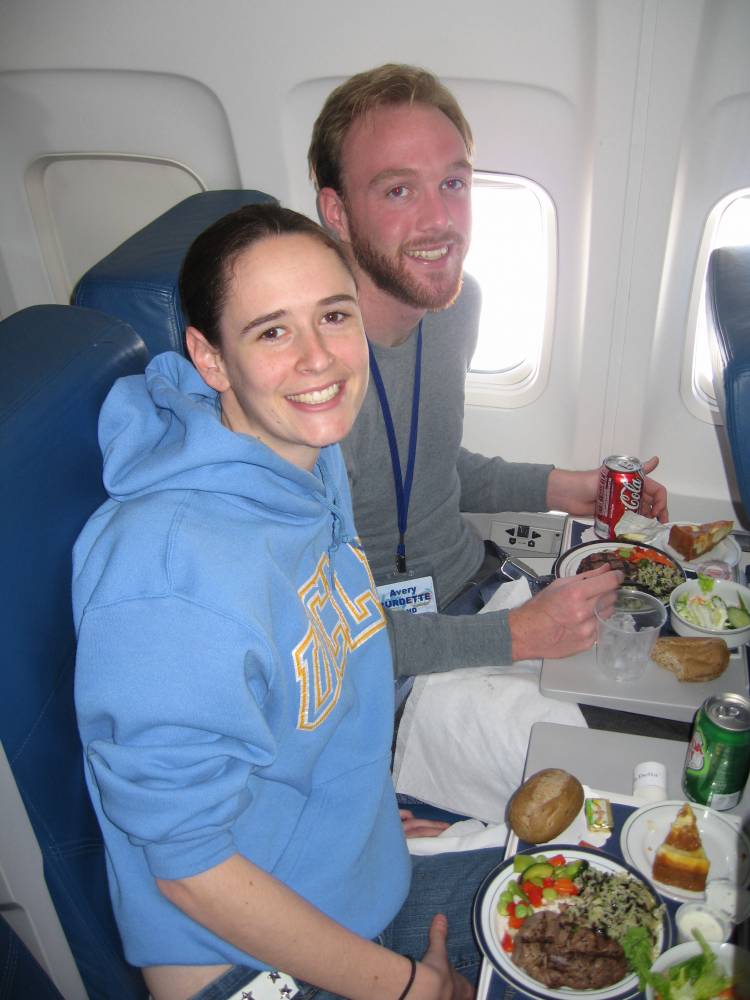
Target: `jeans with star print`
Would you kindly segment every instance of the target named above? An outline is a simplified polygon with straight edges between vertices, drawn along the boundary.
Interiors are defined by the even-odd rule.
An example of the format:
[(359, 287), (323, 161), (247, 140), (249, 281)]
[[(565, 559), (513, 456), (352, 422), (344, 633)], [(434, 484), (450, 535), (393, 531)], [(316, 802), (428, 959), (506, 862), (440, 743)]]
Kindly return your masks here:
[[(472, 908), (475, 894), (485, 877), (502, 859), (502, 850), (492, 849), (412, 857), (412, 878), (409, 895), (396, 917), (377, 939), (380, 944), (398, 953), (419, 959), (427, 949), (429, 925), (435, 913), (444, 913), (448, 919), (447, 951), (451, 965), (476, 986), (481, 966), (482, 957), (472, 932)], [(251, 982), (258, 974), (257, 970), (236, 966), (193, 996), (192, 1000), (227, 1000), (246, 985), (248, 996), (252, 991)], [(343, 1000), (339, 996), (303, 983), (298, 983), (299, 990), (294, 1000)]]

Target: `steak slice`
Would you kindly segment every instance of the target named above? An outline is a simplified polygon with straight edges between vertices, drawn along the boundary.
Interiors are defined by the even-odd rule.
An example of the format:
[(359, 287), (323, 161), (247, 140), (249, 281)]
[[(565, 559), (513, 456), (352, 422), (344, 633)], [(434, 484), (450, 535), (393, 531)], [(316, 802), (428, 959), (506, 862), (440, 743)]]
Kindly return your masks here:
[(619, 569), (624, 573), (627, 579), (629, 572), (632, 572), (632, 566), (628, 561), (620, 556), (614, 551), (607, 552), (596, 552), (588, 555), (581, 559), (575, 574), (578, 574), (592, 570), (604, 565), (608, 565), (615, 570)]
[(551, 988), (595, 989), (612, 985), (626, 976), (628, 971), (624, 953), (620, 945), (606, 935), (580, 925), (570, 914), (540, 911), (528, 918), (515, 936), (512, 955), (513, 961), (533, 978)]

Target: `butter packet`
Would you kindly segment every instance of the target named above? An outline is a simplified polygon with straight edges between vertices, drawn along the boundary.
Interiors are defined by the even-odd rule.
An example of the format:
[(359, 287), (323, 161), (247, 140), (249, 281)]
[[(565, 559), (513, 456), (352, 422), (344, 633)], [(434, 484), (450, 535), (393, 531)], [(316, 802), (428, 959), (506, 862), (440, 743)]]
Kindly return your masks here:
[(649, 543), (654, 541), (656, 537), (663, 529), (663, 525), (655, 518), (648, 518), (630, 511), (625, 512), (615, 526), (615, 538), (629, 541)]
[(612, 810), (609, 800), (602, 798), (586, 798), (584, 805), (587, 829), (593, 833), (610, 833), (614, 827)]

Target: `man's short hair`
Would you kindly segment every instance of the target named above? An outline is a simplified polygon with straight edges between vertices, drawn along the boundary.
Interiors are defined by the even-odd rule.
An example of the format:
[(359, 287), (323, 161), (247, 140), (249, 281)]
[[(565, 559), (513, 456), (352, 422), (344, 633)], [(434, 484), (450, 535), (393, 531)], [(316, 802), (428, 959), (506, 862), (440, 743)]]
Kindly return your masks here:
[(446, 115), (460, 133), (470, 157), (473, 150), (473, 138), (471, 130), (454, 96), (433, 74), (419, 67), (391, 63), (356, 74), (334, 89), (327, 99), (314, 125), (308, 156), (310, 176), (318, 191), (328, 186), (342, 195), (341, 168), (341, 149), (348, 130), (356, 119), (373, 110), (384, 106), (420, 103), (434, 107)]

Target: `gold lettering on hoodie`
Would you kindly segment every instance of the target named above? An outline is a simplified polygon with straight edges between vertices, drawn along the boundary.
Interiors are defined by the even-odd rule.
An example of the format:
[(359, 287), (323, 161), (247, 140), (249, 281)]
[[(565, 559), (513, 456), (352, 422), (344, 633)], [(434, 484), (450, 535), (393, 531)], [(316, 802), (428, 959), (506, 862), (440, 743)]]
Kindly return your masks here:
[(367, 587), (357, 594), (348, 593), (336, 573), (331, 587), (328, 554), (322, 555), (313, 574), (297, 591), (309, 622), (305, 635), (294, 649), (292, 655), (300, 692), (300, 700), (297, 728), (310, 731), (321, 725), (339, 701), (349, 651), (356, 649), (385, 627), (385, 620), (365, 555), (359, 548), (349, 545), (348, 549), (361, 563), (366, 572)]

